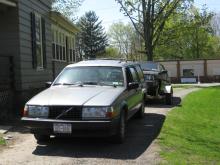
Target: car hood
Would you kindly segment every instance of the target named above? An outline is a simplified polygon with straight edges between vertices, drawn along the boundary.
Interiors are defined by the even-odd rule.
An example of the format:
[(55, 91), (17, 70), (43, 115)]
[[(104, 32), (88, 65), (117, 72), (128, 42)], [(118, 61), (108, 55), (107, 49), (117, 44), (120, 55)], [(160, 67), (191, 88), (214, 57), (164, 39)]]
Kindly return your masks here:
[(112, 104), (113, 102), (125, 89), (124, 87), (120, 87), (114, 88), (116, 87), (96, 86), (81, 87), (69, 86), (58, 86), (54, 87), (51, 87), (45, 90), (34, 97), (26, 104), (29, 105), (44, 105), (48, 106), (57, 105), (70, 105), (83, 106), (81, 105), (88, 106), (108, 106)]

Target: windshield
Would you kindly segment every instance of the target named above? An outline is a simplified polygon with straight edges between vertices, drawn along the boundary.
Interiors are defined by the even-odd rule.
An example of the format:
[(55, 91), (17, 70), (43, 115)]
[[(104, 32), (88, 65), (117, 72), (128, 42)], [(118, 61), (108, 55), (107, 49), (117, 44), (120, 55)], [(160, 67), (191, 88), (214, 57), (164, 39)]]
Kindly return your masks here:
[(66, 68), (59, 76), (55, 81), (53, 85), (98, 85), (117, 86), (124, 86), (124, 82), (122, 68), (118, 67), (91, 67), (85, 66), (87, 67), (78, 67)]
[(144, 70), (158, 70), (158, 64), (153, 62), (146, 62), (148, 63), (143, 63), (141, 64), (141, 68)]

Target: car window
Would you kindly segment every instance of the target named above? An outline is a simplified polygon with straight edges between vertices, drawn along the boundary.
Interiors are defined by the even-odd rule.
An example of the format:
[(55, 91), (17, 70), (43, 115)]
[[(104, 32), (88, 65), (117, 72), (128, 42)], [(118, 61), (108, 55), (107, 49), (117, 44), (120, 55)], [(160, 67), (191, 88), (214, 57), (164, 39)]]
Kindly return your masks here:
[(147, 63), (142, 63), (141, 66), (142, 69), (145, 70), (158, 70), (158, 64), (153, 62), (145, 62)]
[(136, 66), (135, 68), (138, 74), (139, 78), (141, 82), (144, 82), (144, 75), (142, 69), (141, 70), (140, 66)]
[(160, 71), (164, 71), (165, 70), (164, 66), (160, 64)]
[(76, 84), (78, 83), (92, 85), (110, 85), (122, 86), (124, 85), (124, 81), (123, 72), (121, 67), (98, 67), (96, 66), (92, 67), (85, 66), (81, 67), (77, 67), (67, 68), (59, 75), (59, 77), (55, 80), (54, 85), (71, 84)]
[(127, 83), (133, 82), (132, 74), (131, 73), (129, 68), (126, 68), (126, 71)]
[(140, 81), (137, 74), (136, 70), (132, 67), (129, 68), (133, 81), (134, 82), (139, 82)]

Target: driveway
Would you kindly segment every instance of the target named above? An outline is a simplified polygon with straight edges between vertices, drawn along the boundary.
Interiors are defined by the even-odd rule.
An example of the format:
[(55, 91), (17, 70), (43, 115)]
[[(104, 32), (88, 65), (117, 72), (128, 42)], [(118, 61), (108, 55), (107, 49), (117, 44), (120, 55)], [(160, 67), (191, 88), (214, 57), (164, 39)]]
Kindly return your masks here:
[(128, 122), (127, 133), (127, 137), (125, 143), (120, 145), (110, 143), (108, 139), (88, 138), (76, 138), (72, 139), (54, 138), (49, 142), (45, 144), (37, 144), (32, 134), (29, 134), (28, 130), (21, 128), (13, 128), (8, 134), (13, 135), (13, 140), (9, 143), (7, 148), (0, 152), (0, 165), (13, 165), (18, 164), (23, 165), (27, 164), (40, 165), (60, 165), (83, 164), (93, 165), (100, 164), (158, 164), (160, 160), (159, 153), (160, 149), (157, 143), (157, 137), (162, 127), (166, 117), (167, 112), (171, 110), (175, 106), (179, 105), (182, 97), (197, 89), (186, 89), (174, 92), (174, 106), (167, 106), (161, 103), (150, 103), (145, 109), (145, 115), (144, 119), (133, 119)]

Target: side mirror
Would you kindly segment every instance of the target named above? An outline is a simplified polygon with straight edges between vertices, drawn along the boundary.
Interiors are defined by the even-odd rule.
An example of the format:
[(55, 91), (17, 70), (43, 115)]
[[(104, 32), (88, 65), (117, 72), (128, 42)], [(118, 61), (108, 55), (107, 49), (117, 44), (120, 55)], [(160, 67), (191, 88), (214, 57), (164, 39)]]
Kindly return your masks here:
[(164, 74), (168, 74), (168, 71), (166, 70), (164, 70), (160, 73)]
[(130, 83), (128, 84), (128, 88), (129, 90), (133, 89), (137, 89), (139, 87), (139, 83), (135, 82)]
[(46, 88), (49, 88), (52, 84), (52, 82), (46, 82), (45, 85)]

